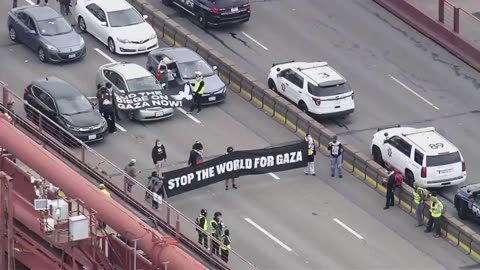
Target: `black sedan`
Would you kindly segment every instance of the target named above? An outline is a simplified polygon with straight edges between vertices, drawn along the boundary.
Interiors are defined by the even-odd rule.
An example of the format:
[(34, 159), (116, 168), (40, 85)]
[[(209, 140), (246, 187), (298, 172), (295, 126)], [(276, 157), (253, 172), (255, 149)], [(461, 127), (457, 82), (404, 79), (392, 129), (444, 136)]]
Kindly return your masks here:
[[(29, 106), (32, 106), (74, 136), (83, 141), (88, 142), (103, 140), (107, 132), (107, 128), (106, 121), (90, 102), (78, 89), (66, 82), (56, 77), (47, 77), (47, 78), (34, 81), (25, 88), (24, 98), (29, 104), (24, 106), (28, 118), (33, 120), (34, 122), (39, 123), (39, 117), (37, 112)], [(42, 128), (57, 137), (61, 138), (63, 142), (72, 145), (77, 145), (68, 135), (53, 124), (48, 121), (42, 120)]]

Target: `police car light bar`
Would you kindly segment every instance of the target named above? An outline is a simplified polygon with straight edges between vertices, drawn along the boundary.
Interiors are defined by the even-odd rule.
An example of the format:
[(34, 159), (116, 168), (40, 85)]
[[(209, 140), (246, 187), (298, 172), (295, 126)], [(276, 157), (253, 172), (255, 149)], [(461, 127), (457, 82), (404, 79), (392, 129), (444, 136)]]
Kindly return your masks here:
[(295, 60), (291, 60), (289, 61), (277, 63), (273, 63), (272, 66), (273, 67), (277, 66), (278, 65), (284, 64), (291, 63), (295, 62)]
[(405, 132), (401, 134), (405, 136), (416, 134), (429, 132), (433, 132), (435, 131), (435, 127), (428, 127), (424, 128), (420, 128), (410, 132)]

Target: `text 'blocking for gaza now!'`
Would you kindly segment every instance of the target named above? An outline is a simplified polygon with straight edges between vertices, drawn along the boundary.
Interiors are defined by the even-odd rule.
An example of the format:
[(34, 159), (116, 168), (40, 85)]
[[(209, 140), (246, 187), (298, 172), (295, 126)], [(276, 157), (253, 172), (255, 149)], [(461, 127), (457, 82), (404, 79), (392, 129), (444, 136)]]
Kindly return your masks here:
[(272, 148), (242, 151), (235, 151), (205, 162), (193, 167), (188, 167), (164, 173), (164, 183), (166, 192), (168, 197), (173, 196), (198, 188), (228, 179), (248, 175), (255, 175), (275, 172), (289, 170), (307, 166), (307, 143), (303, 141), (293, 144)]

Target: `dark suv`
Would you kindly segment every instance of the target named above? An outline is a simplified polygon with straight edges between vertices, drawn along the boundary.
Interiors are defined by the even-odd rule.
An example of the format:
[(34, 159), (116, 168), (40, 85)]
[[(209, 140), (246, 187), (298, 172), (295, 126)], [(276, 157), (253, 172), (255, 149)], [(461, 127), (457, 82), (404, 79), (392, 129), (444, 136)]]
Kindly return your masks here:
[[(47, 77), (47, 78), (34, 81), (25, 88), (24, 99), (29, 105), (25, 104), (24, 107), (28, 119), (33, 120), (34, 123), (39, 123), (39, 114), (29, 106), (32, 106), (74, 136), (83, 141), (88, 142), (103, 140), (107, 132), (107, 128), (106, 121), (85, 96), (77, 89), (68, 83), (55, 77)], [(42, 125), (43, 129), (71, 146), (79, 145), (66, 134), (53, 124), (43, 120)]]
[(176, 5), (195, 17), (202, 28), (206, 28), (209, 26), (217, 26), (221, 25), (241, 23), (249, 21), (251, 12), (249, 0), (162, 0), (162, 3), (168, 6)]
[(455, 208), (457, 209), (457, 212), (460, 219), (465, 219), (470, 218), (477, 221), (480, 221), (480, 183), (475, 183), (477, 184), (472, 184), (460, 187), (457, 192), (454, 199)]

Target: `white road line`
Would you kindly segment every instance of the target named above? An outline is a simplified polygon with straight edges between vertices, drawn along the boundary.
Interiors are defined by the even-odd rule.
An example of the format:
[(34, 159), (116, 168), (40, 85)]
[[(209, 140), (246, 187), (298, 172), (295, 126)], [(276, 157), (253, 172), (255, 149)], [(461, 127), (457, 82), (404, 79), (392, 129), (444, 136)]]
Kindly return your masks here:
[(245, 36), (254, 42), (261, 47), (266, 50), (268, 50), (268, 48), (252, 37), (246, 33), (244, 32), (242, 32)]
[(334, 221), (348, 231), (354, 235), (358, 238), (362, 240), (364, 239), (363, 237), (352, 229), (336, 218), (334, 218), (333, 221)]
[(181, 108), (177, 108), (177, 109), (188, 117), (195, 122), (199, 124), (201, 124), (201, 121), (200, 121), (196, 118), (190, 114), (188, 114), (185, 110)]
[(248, 217), (244, 219), (246, 221), (263, 233), (267, 236), (285, 249), (290, 252), (292, 251), (292, 249), (282, 242), (268, 232), (260, 226), (254, 222), (249, 218)]
[(273, 177), (275, 180), (279, 180), (281, 178), (279, 177), (273, 173), (269, 173), (269, 175)]
[(116, 127), (121, 131), (123, 132), (127, 132), (127, 130), (117, 123), (115, 123)]
[(30, 0), (24, 0), (31, 5), (35, 5), (35, 3)]
[(399, 80), (394, 77), (393, 76), (389, 74), (389, 77), (396, 82), (412, 93), (437, 110), (439, 110), (439, 108), (425, 98), (419, 94), (417, 93), (406, 85)]
[(101, 50), (97, 48), (94, 48), (94, 50), (104, 57), (111, 62), (114, 63), (119, 62), (117, 61), (116, 61), (108, 55)]

